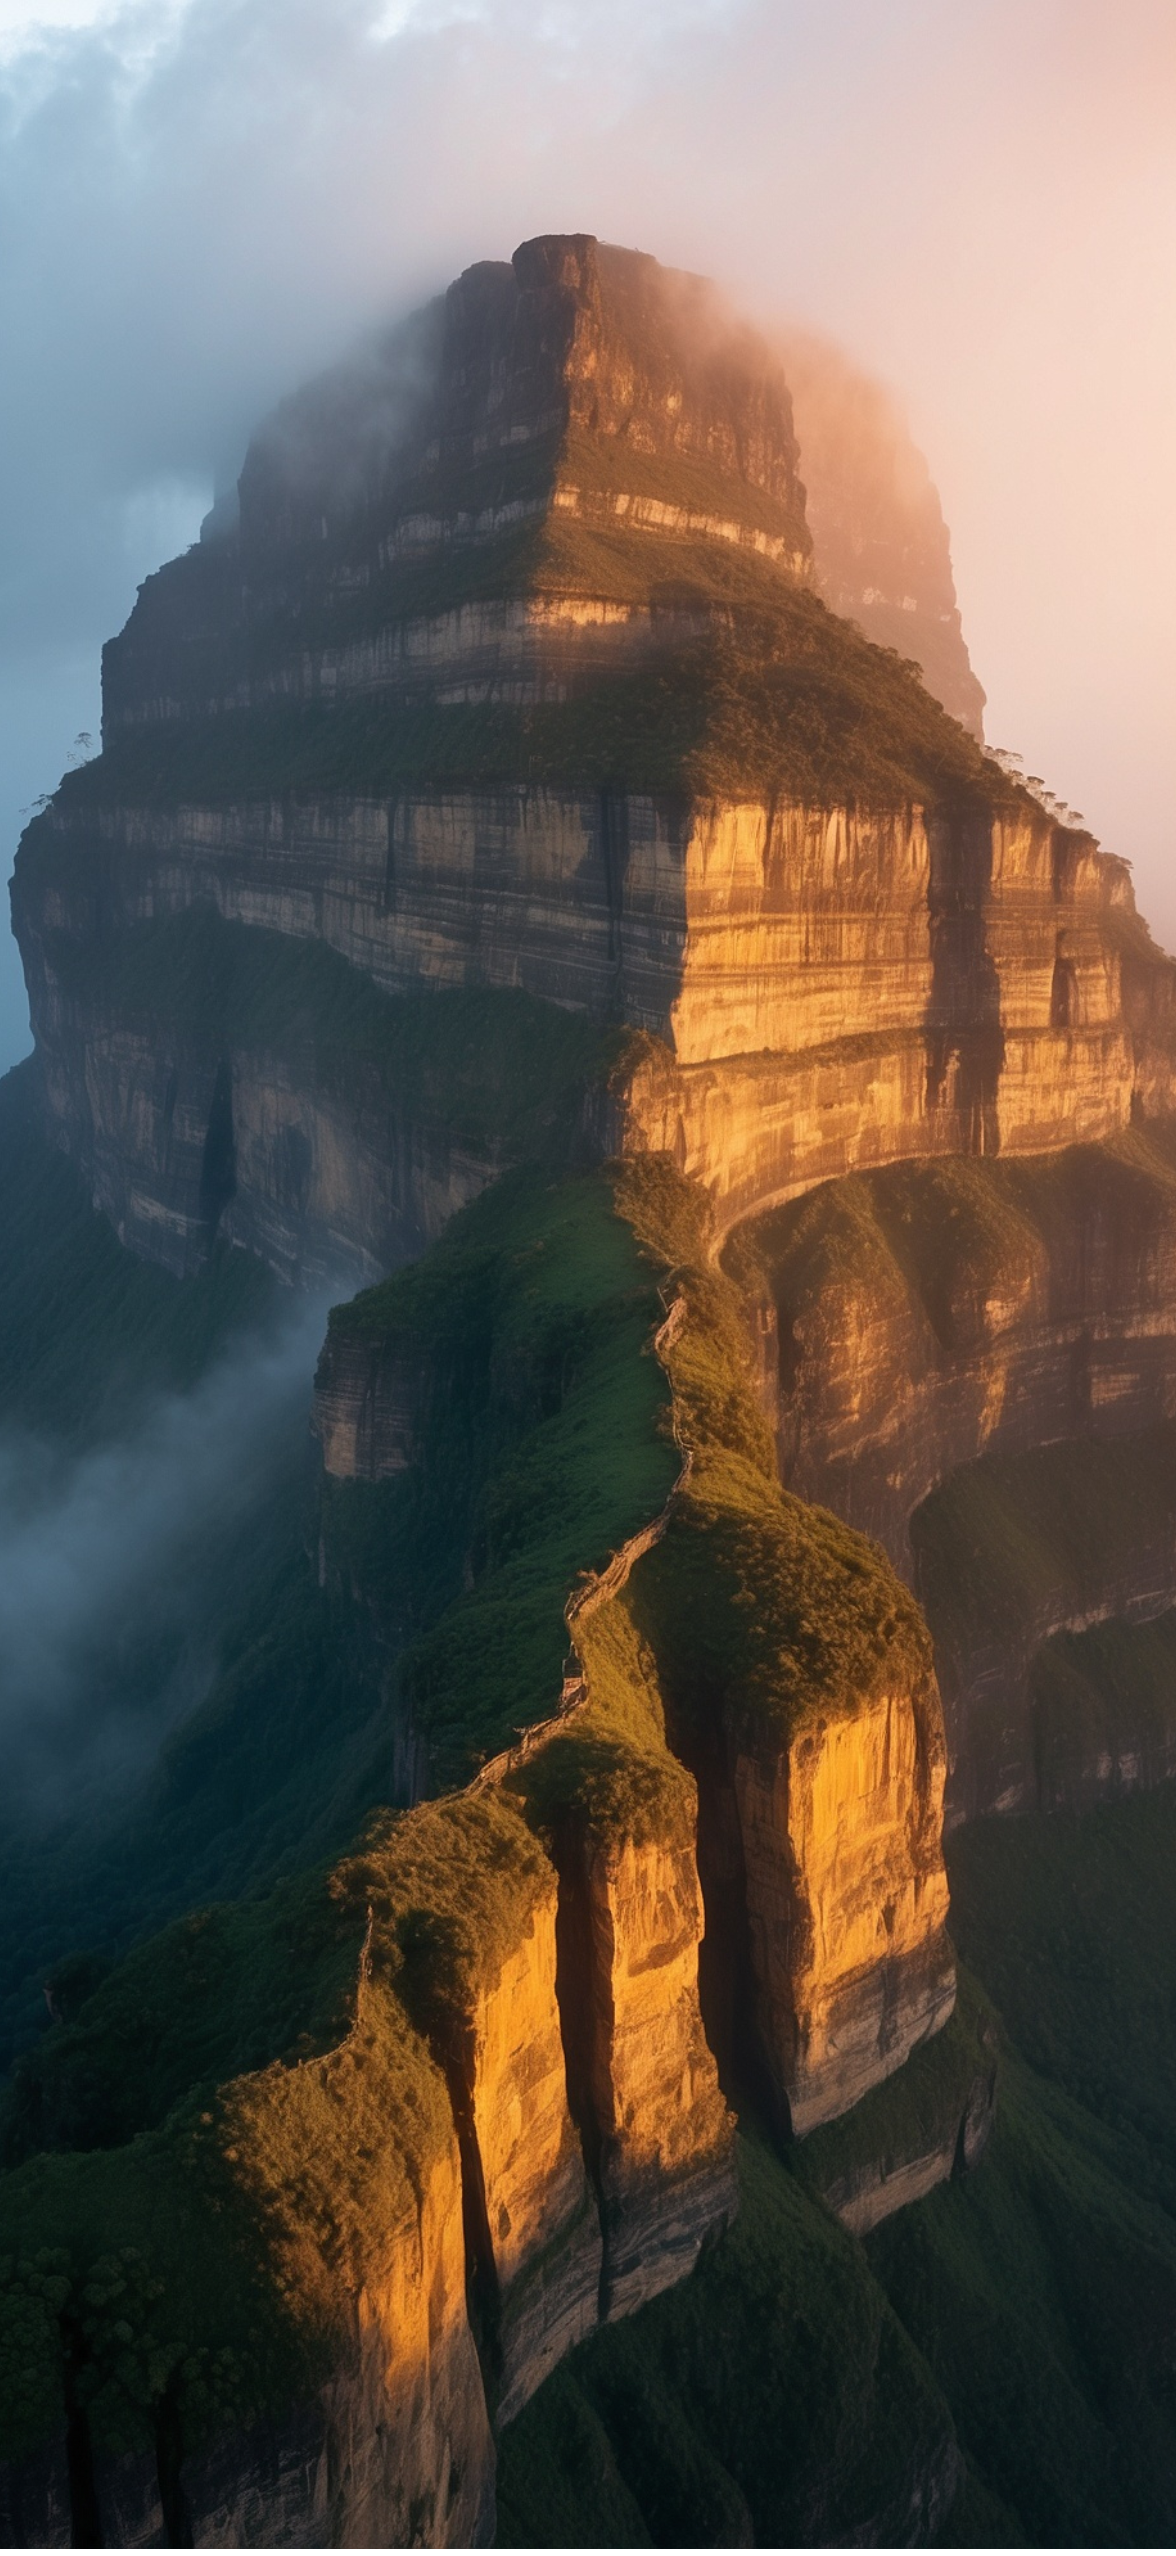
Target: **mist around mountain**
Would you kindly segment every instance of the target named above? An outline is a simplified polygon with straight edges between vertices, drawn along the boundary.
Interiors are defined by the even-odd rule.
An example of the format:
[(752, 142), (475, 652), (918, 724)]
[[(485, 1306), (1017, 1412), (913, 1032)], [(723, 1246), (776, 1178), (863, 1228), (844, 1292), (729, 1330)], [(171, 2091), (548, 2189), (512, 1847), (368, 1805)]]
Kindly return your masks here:
[(102, 753), (70, 772), (24, 835), (12, 897), (37, 1050), (0, 1088), (0, 1611), (6, 1630), (0, 2237), (0, 2509), (11, 2544), (1158, 2544), (1173, 2534), (1176, 2223), (1169, 2040), (1176, 1592), (1176, 973), (1136, 912), (1127, 866), (984, 744), (938, 497), (889, 400), (827, 348), (765, 339), (699, 279), (581, 233), (531, 238), (262, 421), (231, 502), (152, 580), (105, 654)]

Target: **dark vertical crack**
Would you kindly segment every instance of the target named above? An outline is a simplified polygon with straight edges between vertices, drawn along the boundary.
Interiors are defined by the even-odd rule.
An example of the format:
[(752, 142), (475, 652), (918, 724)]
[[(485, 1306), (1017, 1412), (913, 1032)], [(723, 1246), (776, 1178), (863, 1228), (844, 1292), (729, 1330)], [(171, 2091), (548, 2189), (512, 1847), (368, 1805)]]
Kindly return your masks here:
[(604, 1985), (599, 1981), (583, 1838), (575, 1824), (567, 1822), (552, 1845), (558, 1880), (556, 1935), (556, 1985), (569, 2112), (580, 2139), (586, 2175), (595, 2200), (601, 2232), (602, 2255), (598, 2305), (599, 2322), (607, 2321), (611, 2297), (610, 2233), (604, 2185), (604, 2139), (596, 2088), (601, 2055), (598, 2049)]
[(199, 1210), (209, 1248), (214, 1241), (221, 1214), (237, 1191), (236, 1162), (232, 1096), (232, 1071), (230, 1061), (223, 1057), (217, 1068), (202, 1158), (199, 1197)]
[(705, 2036), (715, 2060), (723, 2095), (736, 2112), (749, 2104), (780, 2138), (792, 2136), (787, 2103), (775, 2086), (764, 2053), (756, 2011), (756, 1990), (741, 1822), (727, 1756), (725, 1735), (719, 1723), (669, 1716), (667, 1740), (694, 1778), (698, 1801), (696, 1858), (704, 1912), (704, 1931), (699, 1950), (699, 1999)]
[(1079, 1026), (1080, 1006), (1077, 967), (1072, 957), (1066, 953), (1064, 932), (1056, 935), (1055, 959), (1051, 987), (1051, 1027), (1069, 1030)]
[(605, 787), (599, 794), (599, 834), (608, 930), (607, 952), (609, 961), (617, 971), (617, 992), (619, 1001), (621, 965), (623, 954), (623, 919), (625, 884), (630, 858), (629, 807), (625, 790)]
[(459, 2150), (468, 2314), (489, 2401), (492, 2407), (501, 2381), (502, 2366), (500, 2286), (489, 2220), (484, 2171), (474, 2117), (472, 2052), (463, 2033), (462, 2047), (436, 2051), (445, 2073)]
[(79, 2393), (79, 2380), (90, 2356), (82, 2330), (73, 2317), (62, 2318), (61, 2330), (64, 2349), (63, 2387), (66, 2418), (66, 2446), (72, 2547), (92, 2548), (105, 2546), (99, 2509), (89, 2417)]
[(179, 2399), (179, 2371), (174, 2370), (155, 2411), (156, 2468), (166, 2541), (171, 2548), (190, 2547), (194, 2543), (189, 2515), (181, 2481), (183, 2438)]
[(926, 1103), (929, 1114), (949, 1110), (956, 1120), (955, 1138), (962, 1150), (976, 1155), (999, 1152), (998, 1089), (1004, 1058), (999, 975), (987, 942), (987, 905), (991, 884), (992, 850), (989, 820), (983, 815), (955, 811), (935, 820), (930, 827), (931, 876), (928, 890), (931, 985), (925, 1020), (927, 1039)]

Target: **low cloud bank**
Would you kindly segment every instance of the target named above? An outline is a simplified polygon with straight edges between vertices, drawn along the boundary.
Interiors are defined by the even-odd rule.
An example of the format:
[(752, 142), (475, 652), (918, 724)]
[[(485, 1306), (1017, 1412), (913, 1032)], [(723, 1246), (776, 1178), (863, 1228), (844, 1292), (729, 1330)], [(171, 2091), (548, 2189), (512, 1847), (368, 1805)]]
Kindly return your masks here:
[(9, 1434), (0, 1439), (0, 1728), (9, 1812), (49, 1818), (76, 1808), (82, 1795), (110, 1793), (149, 1762), (169, 1728), (198, 1703), (215, 1669), (219, 1637), (269, 1552), (277, 1506), (288, 1509), (292, 1477), (301, 1478), (312, 1375), (325, 1323), (325, 1305), (301, 1303), (269, 1341), (239, 1345), (187, 1395), (159, 1397), (129, 1437), (74, 1458), (37, 1439)]

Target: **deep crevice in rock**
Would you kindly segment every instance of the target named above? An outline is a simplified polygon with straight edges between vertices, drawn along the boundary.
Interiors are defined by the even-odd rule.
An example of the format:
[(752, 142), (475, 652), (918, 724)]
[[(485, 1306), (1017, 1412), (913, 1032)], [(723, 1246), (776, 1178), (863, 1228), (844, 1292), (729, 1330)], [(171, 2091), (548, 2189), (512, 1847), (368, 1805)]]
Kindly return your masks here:
[(222, 1058), (217, 1068), (203, 1152), (199, 1190), (199, 1211), (209, 1247), (213, 1244), (222, 1213), (237, 1191), (236, 1152), (233, 1119), (232, 1070), (229, 1058)]
[(75, 2319), (63, 2317), (61, 2330), (64, 2349), (63, 2389), (66, 2418), (66, 2445), (71, 2524), (70, 2545), (87, 2549), (106, 2545), (102, 2528), (95, 2473), (92, 2437), (87, 2410), (79, 2395), (79, 2377), (90, 2356), (85, 2339)]
[(600, 2009), (600, 1996), (583, 1841), (567, 1827), (553, 1845), (558, 1881), (556, 1932), (556, 1984), (569, 2111), (580, 2140), (586, 2173), (600, 2220), (602, 2259), (598, 2311), (601, 2323), (607, 2320), (610, 2287), (609, 2232), (603, 2181), (603, 2137), (593, 2080)]

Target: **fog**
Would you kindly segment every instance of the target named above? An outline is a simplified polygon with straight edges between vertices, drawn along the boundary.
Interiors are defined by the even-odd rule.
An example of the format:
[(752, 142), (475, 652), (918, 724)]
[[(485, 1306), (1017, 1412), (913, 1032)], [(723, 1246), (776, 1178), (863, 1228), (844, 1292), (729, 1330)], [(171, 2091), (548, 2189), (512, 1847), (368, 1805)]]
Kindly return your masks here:
[(58, 1814), (119, 1790), (153, 1758), (169, 1727), (199, 1702), (215, 1671), (220, 1632), (248, 1592), (270, 1541), (267, 1528), (277, 1503), (286, 1521), (305, 1443), (311, 1381), (325, 1326), (326, 1304), (297, 1301), (273, 1337), (244, 1337), (190, 1393), (159, 1395), (126, 1438), (79, 1455), (14, 1432), (0, 1437), (0, 1732), (7, 1815)]
[[(249, 0), (55, 0), (44, 10), (0, 5), (0, 339), (0, 850), (11, 856), (22, 808), (55, 783), (77, 731), (97, 729), (99, 645), (125, 618), (139, 577), (193, 537), (214, 487), (235, 477), (250, 424), (303, 377), (443, 285), (463, 265), (543, 229), (584, 228), (713, 275), (752, 317), (829, 332), (898, 389), (944, 499), (964, 623), (995, 744), (1014, 749), (1136, 866), (1141, 902), (1170, 943), (1176, 939), (1168, 764), (1176, 643), (1176, 332), (1172, 325), (1176, 205), (1176, 11), (1160, 0), (815, 0), (659, 0), (636, 13), (612, 0)], [(27, 1043), (15, 955), (6, 944), (0, 995), (0, 1063)]]

